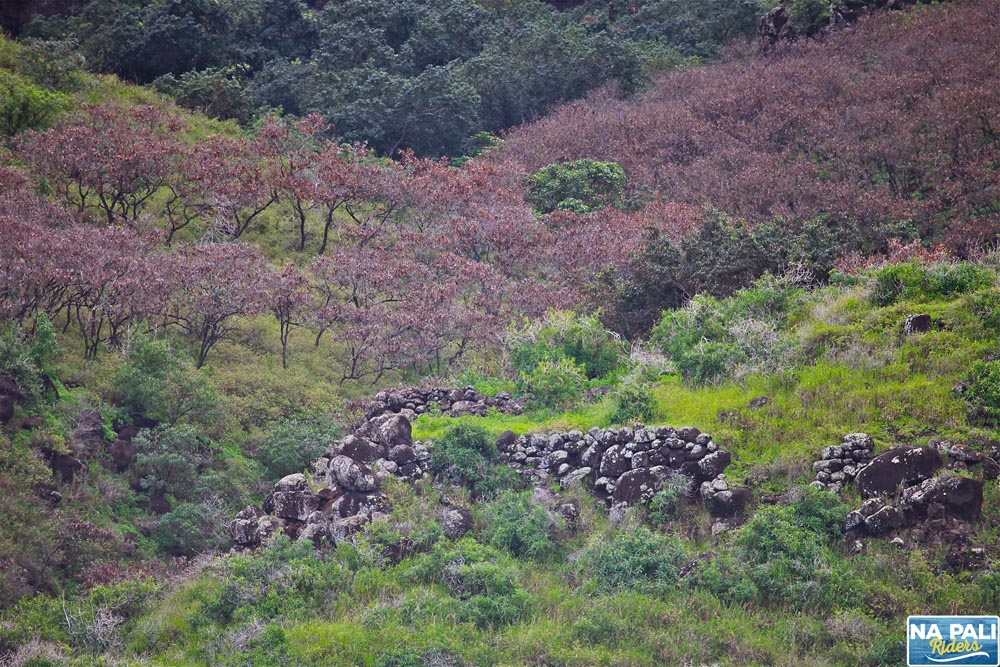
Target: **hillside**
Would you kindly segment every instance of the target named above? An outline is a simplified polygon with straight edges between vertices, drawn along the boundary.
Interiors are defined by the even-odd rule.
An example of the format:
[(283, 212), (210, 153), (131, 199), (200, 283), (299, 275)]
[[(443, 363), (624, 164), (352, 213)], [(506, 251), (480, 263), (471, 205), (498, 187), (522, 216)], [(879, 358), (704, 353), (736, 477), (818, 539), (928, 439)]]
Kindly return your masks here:
[[(1000, 260), (997, 253), (997, 6), (989, 1), (919, 6), (832, 28), (820, 5), (802, 0), (787, 6), (810, 39), (755, 48), (732, 44), (716, 62), (666, 75), (633, 100), (601, 90), (476, 148), (476, 158), (434, 159), (339, 141), (324, 117), (262, 114), (243, 126), (185, 110), (162, 92), (84, 70), (72, 42), (0, 42), (0, 306), (0, 665), (241, 665), (407, 667), (539, 665), (897, 665), (905, 662), (904, 621), (911, 614), (985, 614), (1000, 608), (1000, 360)], [(615, 2), (617, 29), (667, 28), (715, 11), (716, 3)], [(588, 2), (561, 13), (528, 0), (481, 11), (538, 11), (565, 28), (596, 14)], [(156, 27), (137, 18), (167, 5), (132, 4), (114, 30)], [(54, 29), (119, 3), (98, 3), (25, 30)], [(306, 11), (306, 24), (343, 6), (379, 18), (377, 7), (352, 1)], [(690, 44), (712, 58), (731, 34), (721, 29)], [(280, 6), (261, 2), (245, 20)], [(215, 3), (229, 22), (237, 5)], [(434, 3), (396, 3), (400, 13)]]
[(759, 55), (735, 53), (723, 64), (670, 74), (658, 80), (651, 91), (632, 102), (599, 93), (564, 107), (543, 119), (510, 132), (495, 159), (510, 161), (530, 173), (551, 163), (585, 158), (619, 163), (628, 178), (628, 190), (643, 198), (710, 207), (757, 230), (759, 252), (745, 260), (751, 273), (801, 261), (825, 276), (839, 255), (884, 251), (888, 238), (919, 239), (929, 247), (939, 243), (959, 253), (996, 235), (998, 216), (997, 150), (998, 56), (995, 46), (1000, 28), (997, 6), (991, 3), (962, 3), (896, 14), (873, 15), (820, 41), (802, 41)]

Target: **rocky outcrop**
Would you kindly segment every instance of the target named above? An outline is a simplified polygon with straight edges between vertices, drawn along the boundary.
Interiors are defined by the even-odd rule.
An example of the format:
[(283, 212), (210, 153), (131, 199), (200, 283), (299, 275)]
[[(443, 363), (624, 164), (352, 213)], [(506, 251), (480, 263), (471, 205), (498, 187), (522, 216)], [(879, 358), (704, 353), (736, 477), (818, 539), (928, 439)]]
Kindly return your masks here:
[[(985, 562), (983, 549), (969, 546), (972, 532), (971, 522), (979, 517), (983, 501), (983, 480), (955, 474), (978, 469), (984, 479), (993, 479), (992, 459), (966, 445), (954, 445), (946, 441), (932, 440), (927, 448), (899, 446), (871, 458), (874, 444), (869, 436), (860, 433), (846, 436), (842, 445), (823, 449), (814, 467), (818, 480), (812, 484), (838, 492), (841, 484), (853, 482), (850, 474), (843, 474), (851, 467), (857, 467), (853, 481), (864, 500), (860, 507), (846, 514), (844, 526), (846, 536), (860, 546), (860, 538), (871, 537), (891, 539), (894, 544), (905, 546), (908, 541), (948, 545), (948, 561), (955, 567), (970, 567)], [(819, 477), (824, 473), (830, 476), (840, 472), (844, 477), (824, 480)], [(948, 458), (947, 469), (942, 454)]]
[[(260, 510), (249, 506), (234, 518), (230, 534), (238, 548), (253, 548), (280, 533), (318, 544), (344, 539), (389, 508), (380, 486), (390, 476), (413, 482), (429, 473), (430, 453), (424, 444), (413, 440), (410, 420), (417, 415), (439, 408), (447, 414), (482, 414), (493, 409), (518, 415), (522, 403), (503, 393), (491, 398), (467, 389), (403, 389), (379, 393), (366, 409), (366, 417), (345, 437), (333, 443), (314, 465), (310, 479), (300, 473), (280, 479)], [(731, 455), (718, 447), (709, 435), (693, 427), (648, 427), (638, 424), (631, 428), (603, 429), (518, 437), (508, 430), (496, 439), (502, 459), (532, 481), (543, 482), (552, 474), (563, 488), (581, 487), (592, 491), (611, 506), (624, 507), (647, 503), (668, 479), (681, 474), (688, 479), (692, 498), (697, 498), (700, 484), (702, 499), (716, 518), (735, 518), (743, 513), (751, 500), (748, 488), (730, 488), (723, 472), (731, 462)], [(441, 515), (445, 534), (459, 536), (472, 528), (472, 515), (463, 508), (450, 508)], [(545, 507), (564, 518), (566, 526), (574, 526), (580, 510), (569, 502)]]
[(841, 445), (825, 447), (821, 452), (820, 459), (813, 464), (813, 469), (816, 473), (816, 480), (811, 484), (821, 489), (827, 489), (833, 492), (839, 492), (843, 484), (854, 481), (859, 470), (866, 465), (873, 458), (874, 442), (871, 437), (863, 433), (856, 433), (845, 436)]
[[(542, 481), (551, 474), (563, 488), (584, 486), (613, 506), (633, 506), (648, 502), (669, 478), (681, 474), (690, 479), (692, 490), (704, 489), (701, 496), (709, 508), (715, 507), (718, 516), (734, 516), (743, 512), (750, 499), (749, 489), (731, 488), (724, 481), (724, 471), (731, 462), (731, 455), (717, 446), (710, 436), (693, 427), (674, 428), (669, 426), (653, 427), (638, 424), (631, 428), (607, 429), (594, 428), (586, 433), (575, 431), (564, 433), (524, 435), (514, 439), (506, 435), (497, 440), (502, 459), (533, 480)], [(721, 481), (714, 490), (710, 485), (715, 479)]]
[(487, 396), (468, 386), (463, 388), (421, 388), (417, 387), (401, 388), (380, 392), (368, 403), (364, 406), (365, 420), (370, 421), (377, 417), (387, 414), (400, 414), (411, 420), (416, 416), (436, 409), (450, 416), (475, 415), (486, 415), (492, 408), (506, 414), (522, 414), (525, 401), (502, 391), (494, 396)]
[(929, 448), (920, 448), (904, 445), (890, 450), (873, 458), (870, 463), (858, 471), (855, 481), (858, 490), (864, 498), (870, 498), (877, 495), (892, 494), (898, 490), (931, 478), (937, 470), (943, 466), (943, 461), (937, 451)]

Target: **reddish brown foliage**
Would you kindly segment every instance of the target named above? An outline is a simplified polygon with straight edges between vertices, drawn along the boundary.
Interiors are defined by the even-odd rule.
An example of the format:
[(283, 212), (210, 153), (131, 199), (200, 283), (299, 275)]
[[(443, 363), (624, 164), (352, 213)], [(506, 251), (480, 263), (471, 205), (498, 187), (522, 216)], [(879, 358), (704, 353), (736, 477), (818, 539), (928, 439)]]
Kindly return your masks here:
[(915, 9), (905, 14), (870, 18), (824, 42), (800, 42), (779, 54), (735, 59), (719, 66), (695, 69), (664, 77), (649, 94), (637, 101), (624, 101), (607, 94), (570, 104), (551, 116), (512, 133), (501, 149), (502, 159), (513, 160), (529, 172), (556, 161), (589, 158), (619, 162), (634, 185), (648, 187), (663, 197), (693, 205), (709, 204), (754, 223), (778, 218), (793, 224), (821, 218), (831, 225), (849, 224), (864, 234), (888, 236), (883, 227), (912, 220), (921, 236), (959, 250), (995, 236), (1000, 226), (1000, 65), (1000, 6), (991, 1), (974, 4)]

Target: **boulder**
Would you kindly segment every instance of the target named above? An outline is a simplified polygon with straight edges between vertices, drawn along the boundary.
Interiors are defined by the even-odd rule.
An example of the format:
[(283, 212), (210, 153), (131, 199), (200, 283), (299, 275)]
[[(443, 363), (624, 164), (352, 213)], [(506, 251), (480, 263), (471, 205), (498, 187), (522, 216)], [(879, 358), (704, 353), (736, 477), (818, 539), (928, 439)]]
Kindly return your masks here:
[(377, 512), (383, 512), (387, 510), (388, 504), (386, 496), (380, 492), (372, 493), (361, 493), (350, 491), (341, 496), (332, 504), (332, 510), (335, 516), (342, 518), (346, 518), (360, 515), (369, 516)]
[(517, 436), (510, 430), (506, 430), (497, 437), (496, 442), (499, 450), (504, 451), (509, 449), (513, 446), (517, 439)]
[(376, 424), (376, 435), (381, 444), (387, 449), (400, 445), (409, 446), (413, 446), (411, 423), (404, 417), (400, 415), (389, 415), (378, 420)]
[(410, 445), (398, 445), (391, 448), (388, 457), (390, 461), (395, 463), (400, 466), (416, 462), (416, 452)]
[(945, 510), (966, 520), (973, 520), (979, 517), (983, 501), (983, 482), (974, 479), (963, 477), (953, 477), (937, 482), (933, 488), (927, 492), (926, 497), (928, 503), (938, 503), (944, 506)]
[(987, 457), (983, 459), (982, 466), (983, 478), (990, 481), (1000, 478), (1000, 465), (992, 457)]
[(568, 473), (560, 479), (560, 485), (564, 488), (570, 488), (580, 486), (585, 486), (587, 479), (592, 476), (593, 469), (589, 467), (582, 467)]
[(118, 438), (108, 447), (107, 451), (111, 458), (115, 471), (120, 473), (129, 468), (134, 461), (138, 453), (138, 447), (130, 440), (125, 440)]
[(249, 506), (236, 515), (229, 528), (231, 538), (236, 545), (243, 547), (251, 547), (259, 545), (261, 536), (258, 529), (260, 519), (266, 516), (263, 511), (254, 506)]
[(330, 451), (334, 456), (338, 455), (345, 456), (360, 463), (369, 464), (385, 456), (389, 450), (372, 441), (354, 435), (350, 435), (345, 438), (334, 443)]
[(604, 452), (601, 458), (598, 468), (600, 476), (615, 479), (631, 469), (630, 459), (625, 457), (625, 448), (619, 445), (613, 445)]
[(305, 491), (309, 490), (308, 482), (304, 474), (300, 473), (294, 473), (284, 477), (275, 484), (274, 489), (275, 492), (284, 492)]
[(364, 493), (374, 491), (377, 487), (377, 482), (374, 473), (366, 466), (344, 455), (336, 455), (330, 461), (328, 475), (342, 488), (348, 491)]
[(697, 463), (703, 477), (707, 479), (713, 479), (724, 472), (726, 468), (731, 462), (731, 455), (727, 452), (723, 450), (718, 450), (708, 454)]
[(473, 529), (474, 525), (473, 516), (468, 510), (459, 508), (451, 508), (444, 511), (442, 518), (442, 528), (445, 536), (451, 539), (459, 539)]
[(79, 459), (68, 454), (54, 453), (50, 461), (50, 466), (54, 474), (58, 475), (62, 482), (67, 484), (72, 482), (77, 475), (84, 470), (85, 466)]
[(917, 333), (921, 333), (929, 331), (931, 326), (931, 318), (929, 314), (913, 314), (906, 317), (902, 327), (902, 332), (904, 336), (910, 336)]
[(15, 414), (15, 405), (16, 401), (14, 397), (7, 395), (0, 395), (0, 424), (8, 424)]
[(905, 525), (905, 515), (899, 508), (892, 506), (886, 506), (866, 518), (865, 519), (865, 525), (868, 531), (873, 535), (881, 535), (901, 527)]
[(890, 450), (876, 457), (867, 465), (858, 472), (855, 481), (858, 489), (863, 497), (868, 498), (880, 494), (892, 494), (901, 486), (910, 486), (929, 478), (944, 464), (940, 456), (935, 450), (902, 446)]
[(711, 516), (718, 518), (731, 517), (742, 513), (751, 501), (752, 495), (749, 489), (745, 487), (737, 487), (713, 493), (709, 498), (707, 504)]
[(623, 504), (629, 506), (634, 506), (650, 500), (659, 488), (660, 484), (659, 479), (647, 469), (639, 469), (629, 471), (621, 475), (615, 484), (615, 488), (612, 494), (613, 504)]
[(269, 499), (273, 514), (279, 518), (300, 521), (304, 521), (310, 514), (318, 509), (321, 503), (320, 498), (309, 490), (301, 491), (275, 491)]

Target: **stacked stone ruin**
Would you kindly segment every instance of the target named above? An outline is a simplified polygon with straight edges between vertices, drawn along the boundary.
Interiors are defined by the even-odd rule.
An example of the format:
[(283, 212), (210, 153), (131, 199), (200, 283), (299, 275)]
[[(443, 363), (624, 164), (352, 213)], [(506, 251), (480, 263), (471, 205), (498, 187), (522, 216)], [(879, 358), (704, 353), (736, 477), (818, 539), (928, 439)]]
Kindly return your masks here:
[[(949, 564), (964, 568), (981, 566), (985, 561), (985, 550), (971, 545), (971, 522), (979, 517), (983, 500), (983, 480), (997, 479), (1000, 468), (992, 458), (967, 446), (933, 439), (927, 447), (898, 446), (874, 457), (874, 442), (867, 434), (858, 433), (845, 436), (842, 445), (824, 448), (814, 466), (818, 476), (814, 486), (838, 493), (843, 484), (852, 483), (863, 499), (862, 505), (846, 514), (844, 528), (846, 537), (860, 547), (862, 538), (873, 537), (889, 539), (900, 547), (909, 542), (947, 545)], [(977, 477), (967, 476), (970, 471)]]
[(516, 436), (508, 431), (498, 439), (502, 458), (529, 478), (542, 482), (550, 474), (564, 487), (586, 485), (611, 506), (633, 506), (649, 501), (669, 478), (684, 476), (693, 498), (700, 495), (715, 518), (732, 518), (742, 513), (751, 498), (749, 490), (743, 487), (731, 488), (723, 473), (731, 461), (731, 455), (717, 446), (710, 435), (690, 426), (676, 429), (670, 426), (653, 427), (637, 424), (631, 428), (606, 429), (594, 428), (586, 433), (577, 430), (564, 433)]
[[(239, 548), (252, 548), (280, 533), (316, 544), (335, 542), (353, 533), (389, 509), (381, 484), (390, 476), (413, 482), (429, 473), (430, 452), (422, 442), (413, 442), (410, 422), (420, 414), (434, 410), (451, 415), (484, 415), (493, 410), (519, 415), (524, 404), (504, 393), (489, 398), (468, 387), (451, 389), (405, 389), (379, 393), (365, 408), (365, 417), (346, 438), (338, 440), (315, 462), (310, 481), (304, 474), (292, 474), (279, 481), (261, 508), (249, 506), (237, 515), (231, 525), (231, 536)], [(552, 474), (563, 487), (579, 485), (590, 489), (611, 506), (632, 506), (649, 501), (667, 480), (680, 476), (692, 499), (700, 496), (716, 520), (735, 522), (751, 500), (749, 489), (729, 486), (724, 473), (731, 460), (730, 453), (720, 449), (709, 435), (693, 427), (649, 427), (639, 424), (631, 428), (607, 429), (515, 437), (510, 431), (497, 438), (502, 459), (535, 482), (543, 482)], [(466, 509), (454, 508), (444, 511), (443, 522), (448, 534), (460, 534), (472, 520)]]
[(839, 445), (825, 447), (821, 452), (820, 459), (813, 464), (813, 469), (816, 473), (816, 479), (812, 485), (838, 494), (845, 483), (853, 482), (859, 470), (865, 466), (872, 458), (874, 450), (874, 442), (869, 435), (862, 433), (854, 433), (844, 437), (843, 442)]
[(365, 407), (364, 418), (348, 436), (334, 442), (315, 463), (310, 480), (303, 474), (289, 475), (278, 482), (260, 509), (251, 505), (237, 514), (230, 528), (232, 539), (240, 549), (254, 547), (279, 533), (318, 544), (337, 541), (353, 533), (388, 509), (387, 499), (381, 488), (384, 481), (391, 476), (410, 481), (423, 477), (429, 470), (430, 453), (423, 444), (412, 440), (411, 421), (421, 414), (435, 410), (454, 416), (469, 414), (484, 415), (493, 410), (511, 414), (520, 414), (524, 405), (507, 394), (487, 397), (470, 387), (449, 389), (431, 388), (411, 388), (381, 392)]

